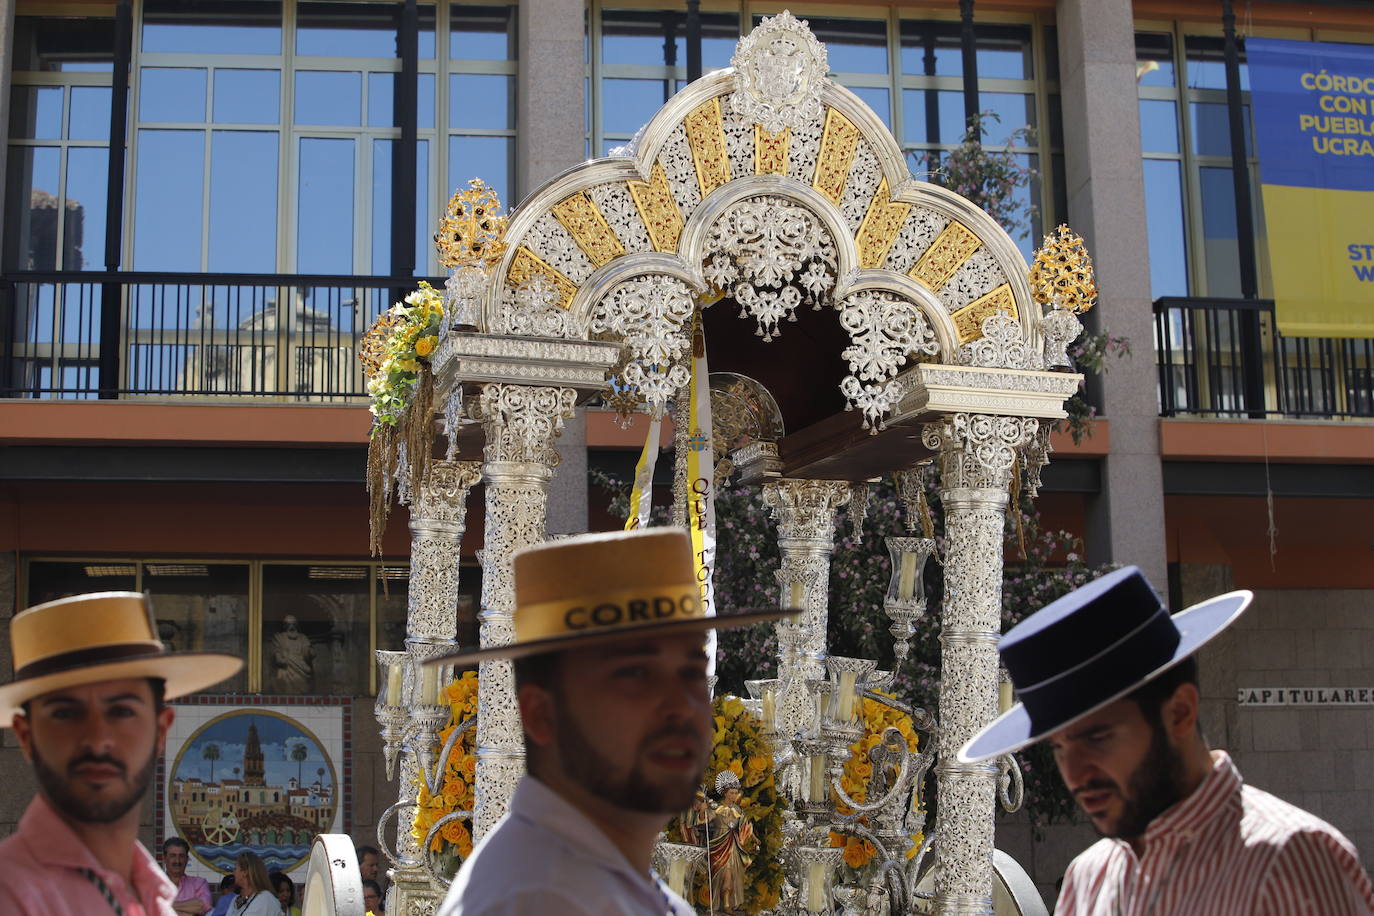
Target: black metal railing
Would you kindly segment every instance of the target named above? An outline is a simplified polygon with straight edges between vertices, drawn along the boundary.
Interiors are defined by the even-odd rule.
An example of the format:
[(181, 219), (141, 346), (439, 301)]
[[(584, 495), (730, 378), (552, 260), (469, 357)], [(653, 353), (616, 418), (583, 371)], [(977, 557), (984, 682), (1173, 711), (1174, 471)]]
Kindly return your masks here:
[(366, 388), (357, 353), (363, 335), (379, 313), (416, 286), (417, 278), (159, 273), (24, 273), (0, 277), (0, 326), (6, 329), (0, 361), (0, 396), (24, 398), (169, 397), (235, 397), (300, 401), (336, 401), (363, 397)]
[[(1292, 338), (1282, 336), (1276, 327), (1273, 300), (1222, 299), (1167, 297), (1154, 302), (1155, 339), (1161, 409), (1163, 416), (1183, 416), (1333, 418), (1374, 417), (1374, 338)], [(1258, 322), (1258, 341), (1252, 330)]]

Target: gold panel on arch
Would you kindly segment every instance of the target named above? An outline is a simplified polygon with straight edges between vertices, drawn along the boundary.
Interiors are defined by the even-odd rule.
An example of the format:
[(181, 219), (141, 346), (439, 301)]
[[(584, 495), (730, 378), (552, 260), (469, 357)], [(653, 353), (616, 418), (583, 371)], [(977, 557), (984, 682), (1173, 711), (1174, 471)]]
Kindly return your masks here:
[(730, 169), (719, 99), (713, 98), (688, 113), (684, 125), (702, 199), (716, 189), (730, 181)]
[(655, 250), (663, 252), (676, 252), (684, 222), (661, 164), (656, 162), (652, 169), (649, 182), (631, 180), (626, 183)]
[(754, 173), (759, 175), (768, 174), (786, 175), (788, 171), (790, 147), (791, 129), (785, 128), (777, 133), (770, 133), (757, 123), (754, 127)]
[(938, 292), (981, 245), (977, 235), (967, 227), (956, 221), (951, 221), (923, 254), (914, 267), (909, 272), (909, 276), (933, 292)]
[(522, 245), (518, 248), (507, 275), (507, 283), (513, 287), (520, 287), (536, 274), (542, 274), (556, 287), (559, 297), (559, 306), (565, 309), (569, 307), (578, 287), (572, 280), (542, 259), (527, 247)]
[(812, 186), (825, 195), (836, 205), (840, 205), (846, 181), (861, 138), (860, 129), (835, 108), (829, 108), (826, 115)]
[(553, 207), (553, 214), (595, 266), (600, 267), (614, 259), (627, 253), (625, 248), (600, 210), (584, 191), (572, 195)]
[(990, 292), (951, 313), (951, 318), (954, 322), (961, 343), (976, 339), (982, 336), (982, 324), (985, 319), (1001, 311), (1014, 318), (1019, 317), (1017, 308), (1010, 284), (1003, 284)]
[(856, 234), (856, 246), (858, 250), (860, 266), (866, 268), (876, 268), (882, 265), (912, 207), (910, 203), (889, 200), (889, 190), (887, 180), (884, 176), (878, 186)]

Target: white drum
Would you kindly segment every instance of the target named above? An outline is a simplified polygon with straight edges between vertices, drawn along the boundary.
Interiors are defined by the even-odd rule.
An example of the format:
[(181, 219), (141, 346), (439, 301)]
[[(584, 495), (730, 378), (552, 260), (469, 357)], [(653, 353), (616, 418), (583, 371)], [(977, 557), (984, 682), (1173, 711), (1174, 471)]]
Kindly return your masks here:
[(322, 834), (317, 836), (313, 844), (306, 878), (301, 916), (364, 916), (366, 909), (363, 900), (362, 881), (352, 838), (341, 834)]

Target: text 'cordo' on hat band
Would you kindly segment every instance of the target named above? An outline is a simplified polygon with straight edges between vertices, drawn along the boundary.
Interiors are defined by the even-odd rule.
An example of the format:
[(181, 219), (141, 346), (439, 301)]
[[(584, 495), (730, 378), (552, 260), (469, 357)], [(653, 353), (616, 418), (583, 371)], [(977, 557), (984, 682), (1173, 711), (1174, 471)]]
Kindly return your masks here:
[(520, 642), (583, 633), (641, 626), (647, 624), (705, 617), (698, 585), (689, 582), (665, 586), (656, 586), (583, 596), (521, 606), (515, 616), (516, 641)]

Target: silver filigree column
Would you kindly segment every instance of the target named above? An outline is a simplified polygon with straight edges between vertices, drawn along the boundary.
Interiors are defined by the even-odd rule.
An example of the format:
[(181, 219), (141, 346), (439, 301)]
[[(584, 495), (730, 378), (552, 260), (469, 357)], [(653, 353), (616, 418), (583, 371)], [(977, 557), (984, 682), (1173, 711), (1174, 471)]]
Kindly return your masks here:
[(806, 680), (825, 676), (826, 639), (828, 618), (828, 578), (837, 510), (850, 501), (852, 491), (848, 482), (783, 478), (765, 482), (762, 488), (763, 502), (771, 509), (778, 524), (778, 539), (781, 555), (781, 567), (778, 574), (782, 605), (802, 607), (805, 611), (796, 624), (779, 622), (779, 677), (783, 683), (777, 713), (780, 733), (789, 738), (809, 725), (813, 705), (806, 688)]
[[(405, 647), (417, 663), (455, 644), (462, 540), (464, 532), (468, 491), (481, 480), (478, 461), (433, 461), (426, 483), (416, 492), (403, 487), (402, 500), (410, 506), (411, 558)], [(391, 904), (397, 912), (416, 913), (431, 912), (439, 898), (419, 860), (421, 851), (409, 828), (413, 809), (400, 808), (394, 847), (399, 864), (392, 872)], [(399, 803), (414, 802), (418, 789), (418, 742), (435, 740), (419, 722), (409, 722), (407, 746), (400, 760)], [(417, 678), (406, 679), (412, 690), (416, 689)]]
[[(483, 384), (473, 413), (482, 422), (486, 437), (483, 474), (486, 485), (486, 508), (480, 624), (481, 647), (507, 644), (513, 640), (514, 589), (510, 561), (514, 550), (544, 540), (549, 483), (559, 459), (552, 443), (573, 413), (577, 392), (573, 388), (508, 384)], [(506, 811), (515, 786), (524, 771), (523, 738), (514, 694), (511, 662), (504, 660), (481, 663), (477, 724), (477, 754), (473, 838), (479, 841)]]
[(938, 780), (939, 801), (936, 849), (936, 910), (943, 914), (992, 914), (993, 862), (997, 761), (963, 765), (956, 758), (961, 746), (996, 715), (998, 698), (998, 662), (996, 646), (1000, 631), (1003, 572), (1003, 535), (1009, 484), (1017, 451), (1037, 433), (1039, 421), (1023, 417), (955, 413), (923, 427), (924, 445), (939, 452), (941, 496), (945, 517), (945, 593), (941, 634), (942, 654)]

